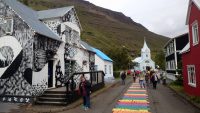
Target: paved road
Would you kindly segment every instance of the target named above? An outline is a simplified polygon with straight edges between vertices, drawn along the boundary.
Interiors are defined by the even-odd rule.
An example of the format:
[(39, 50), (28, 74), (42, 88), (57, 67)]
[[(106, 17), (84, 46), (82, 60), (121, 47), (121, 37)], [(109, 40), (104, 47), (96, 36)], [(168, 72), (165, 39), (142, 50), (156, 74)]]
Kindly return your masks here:
[(1, 103), (0, 101), (0, 113), (9, 113), (10, 111), (14, 109), (18, 109), (19, 108), (19, 104), (7, 103)]
[(60, 113), (112, 113), (112, 110), (115, 106), (118, 100), (122, 97), (123, 93), (127, 90), (130, 85), (130, 80), (128, 80), (129, 82), (125, 85), (121, 85), (120, 83), (111, 88), (105, 92), (104, 92), (96, 97), (92, 99), (91, 105), (91, 109), (90, 109), (86, 111), (83, 110), (82, 106), (79, 106), (73, 109), (66, 111)]
[(162, 85), (160, 85), (159, 84), (158, 89), (154, 90), (155, 89), (149, 89), (148, 91), (150, 104), (150, 108), (152, 113), (200, 113), (200, 110), (196, 108), (190, 104), (188, 102), (177, 95), (172, 91), (168, 88)]

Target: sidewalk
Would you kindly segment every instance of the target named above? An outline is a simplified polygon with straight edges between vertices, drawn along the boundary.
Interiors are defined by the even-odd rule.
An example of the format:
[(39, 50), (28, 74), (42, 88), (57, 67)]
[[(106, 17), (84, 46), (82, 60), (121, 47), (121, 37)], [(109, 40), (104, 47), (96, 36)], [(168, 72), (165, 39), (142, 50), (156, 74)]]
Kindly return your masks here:
[(149, 107), (148, 97), (146, 89), (141, 89), (139, 83), (133, 83), (129, 88), (125, 94), (124, 93), (123, 98), (119, 100), (116, 106), (113, 110), (113, 113), (150, 113), (149, 110), (150, 110)]
[[(60, 112), (65, 111), (76, 108), (76, 107), (81, 105), (82, 103), (82, 99), (80, 99), (75, 102), (67, 106), (56, 106), (40, 105), (24, 105), (18, 108), (11, 111), (10, 113), (17, 113), (15, 112), (20, 113), (47, 113)], [(113, 83), (106, 83), (104, 88), (97, 91), (91, 94), (91, 98), (95, 98), (96, 97), (102, 93), (105, 92), (111, 88), (116, 86), (116, 85), (120, 84), (120, 79), (116, 79)]]
[(158, 88), (155, 90), (151, 88), (153, 87), (148, 88), (148, 92), (150, 104), (150, 108), (152, 113), (200, 113), (200, 110), (195, 107), (188, 102), (184, 99), (182, 98), (169, 88), (166, 86), (161, 85), (163, 84), (158, 84)]

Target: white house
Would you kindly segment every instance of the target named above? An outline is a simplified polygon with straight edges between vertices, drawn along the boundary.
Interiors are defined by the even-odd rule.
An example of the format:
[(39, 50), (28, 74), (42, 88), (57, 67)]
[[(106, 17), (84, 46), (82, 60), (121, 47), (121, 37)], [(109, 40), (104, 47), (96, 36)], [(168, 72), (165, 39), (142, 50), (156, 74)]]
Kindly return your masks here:
[[(54, 9), (39, 11), (35, 11), (24, 5), (16, 0), (0, 0), (0, 101), (7, 102), (19, 102), (24, 103), (33, 101), (33, 97), (41, 95), (45, 90), (52, 88), (56, 88), (64, 86), (66, 78), (76, 72), (87, 72), (94, 71), (95, 54), (86, 49), (81, 46), (80, 32), (82, 28), (75, 10), (73, 6)], [(75, 81), (77, 85), (79, 81)]]
[(150, 50), (147, 45), (145, 40), (144, 39), (144, 44), (142, 49), (141, 50), (141, 57), (138, 57), (131, 61), (136, 64), (134, 67), (135, 70), (139, 70), (142, 71), (152, 68), (150, 69), (155, 69), (155, 63), (151, 58), (151, 54)]
[(96, 54), (95, 55), (95, 70), (98, 71), (103, 71), (105, 73), (105, 77), (104, 77), (106, 81), (108, 81), (114, 78), (113, 75), (113, 63), (112, 59), (111, 59), (104, 53), (98, 49), (94, 48), (93, 49)]

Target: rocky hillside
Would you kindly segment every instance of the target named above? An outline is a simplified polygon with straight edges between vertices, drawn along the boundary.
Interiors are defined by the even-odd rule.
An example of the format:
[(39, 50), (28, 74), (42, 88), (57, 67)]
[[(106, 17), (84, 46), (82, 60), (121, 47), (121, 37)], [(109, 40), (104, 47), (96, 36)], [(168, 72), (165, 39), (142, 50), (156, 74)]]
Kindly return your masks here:
[(159, 50), (161, 50), (168, 39), (168, 38), (159, 35), (151, 32), (143, 26), (141, 24), (134, 22), (131, 18), (124, 15), (124, 14), (120, 12), (110, 11), (112, 10), (102, 8), (90, 3), (90, 2), (82, 0), (28, 0), (28, 5), (34, 9), (36, 10), (40, 10), (52, 8), (61, 7), (72, 5), (74, 5), (82, 25), (83, 29), (81, 37), (82, 39), (83, 40), (87, 42), (91, 45), (100, 49), (109, 54), (110, 49), (114, 48), (125, 47), (130, 51), (136, 52), (136, 56), (140, 51), (140, 49), (143, 45), (144, 37), (146, 37), (146, 40), (153, 54), (154, 54)]

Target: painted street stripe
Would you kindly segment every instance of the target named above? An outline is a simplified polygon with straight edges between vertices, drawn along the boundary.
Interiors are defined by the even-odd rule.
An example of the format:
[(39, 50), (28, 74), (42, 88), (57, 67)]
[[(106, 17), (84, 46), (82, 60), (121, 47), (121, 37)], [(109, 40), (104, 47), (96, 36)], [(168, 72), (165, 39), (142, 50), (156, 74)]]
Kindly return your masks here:
[(148, 97), (146, 89), (141, 89), (139, 85), (139, 83), (133, 83), (125, 93), (121, 99), (119, 101), (118, 99), (117, 105), (112, 109), (113, 113), (150, 113), (149, 110), (150, 112)]

